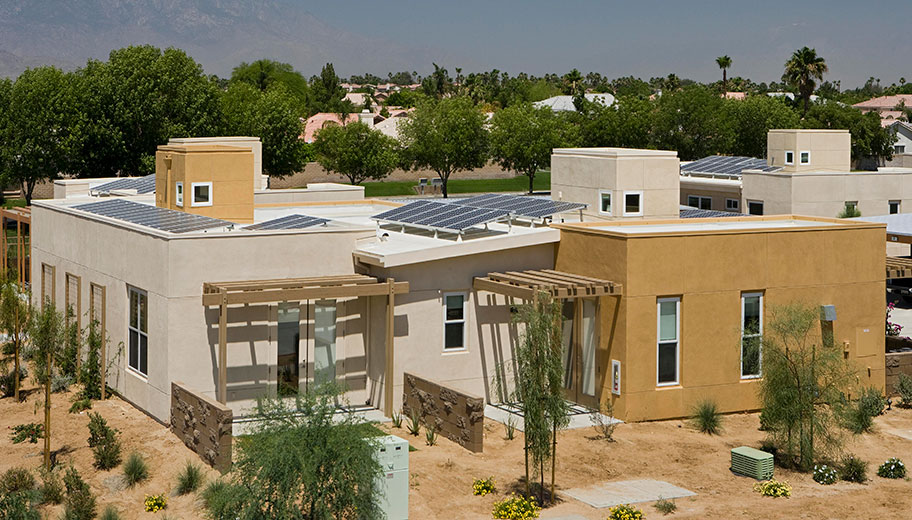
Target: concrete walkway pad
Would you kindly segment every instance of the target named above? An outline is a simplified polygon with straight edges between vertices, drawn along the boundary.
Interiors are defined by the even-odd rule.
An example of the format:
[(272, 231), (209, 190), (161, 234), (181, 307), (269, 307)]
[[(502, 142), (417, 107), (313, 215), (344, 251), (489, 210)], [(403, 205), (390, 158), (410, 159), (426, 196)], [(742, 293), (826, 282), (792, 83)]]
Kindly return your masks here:
[(672, 485), (666, 481), (648, 480), (635, 480), (607, 482), (583, 488), (576, 488), (565, 491), (566, 494), (595, 508), (604, 508), (622, 504), (656, 501), (661, 498), (668, 499), (695, 496), (694, 492)]

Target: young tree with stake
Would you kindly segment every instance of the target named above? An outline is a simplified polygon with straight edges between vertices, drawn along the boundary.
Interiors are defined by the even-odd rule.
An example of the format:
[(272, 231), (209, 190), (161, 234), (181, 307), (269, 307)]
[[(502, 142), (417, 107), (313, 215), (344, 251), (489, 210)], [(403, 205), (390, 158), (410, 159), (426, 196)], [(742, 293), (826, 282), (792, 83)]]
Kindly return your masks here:
[(45, 413), (44, 428), (44, 463), (47, 470), (51, 470), (50, 451), (50, 412), (51, 384), (53, 371), (54, 359), (64, 340), (64, 330), (63, 319), (54, 306), (50, 301), (45, 301), (41, 310), (33, 314), (29, 329), (34, 367), (40, 382), (45, 386), (45, 394), (44, 409)]

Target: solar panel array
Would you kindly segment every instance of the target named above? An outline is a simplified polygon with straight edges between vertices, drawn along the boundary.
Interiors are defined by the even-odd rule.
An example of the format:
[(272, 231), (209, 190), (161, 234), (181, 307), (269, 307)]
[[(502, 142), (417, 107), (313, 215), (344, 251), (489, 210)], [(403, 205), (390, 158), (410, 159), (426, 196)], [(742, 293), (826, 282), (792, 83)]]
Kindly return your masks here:
[(102, 184), (93, 188), (92, 191), (96, 193), (109, 193), (115, 190), (136, 190), (138, 194), (146, 194), (155, 192), (155, 174), (151, 174), (143, 177), (132, 177), (119, 179)]
[(686, 207), (682, 207), (680, 210), (680, 218), (705, 218), (728, 217), (744, 216), (742, 214), (738, 213), (713, 210), (708, 210)]
[(321, 218), (298, 214), (293, 214), (282, 217), (262, 222), (245, 227), (244, 229), (251, 230), (284, 230), (303, 229), (329, 223), (328, 219)]
[(457, 233), (474, 226), (504, 219), (508, 217), (510, 212), (505, 210), (482, 208), (476, 208), (450, 203), (431, 200), (419, 200), (371, 217), (376, 220), (406, 225), (451, 231)]
[(544, 198), (499, 194), (487, 194), (454, 201), (455, 204), (483, 208), (501, 209), (510, 211), (519, 217), (539, 218), (561, 213), (587, 208), (587, 204), (556, 201)]
[(158, 207), (117, 198), (74, 206), (75, 209), (106, 217), (112, 218), (139, 225), (173, 233), (183, 233), (221, 227), (231, 226), (233, 223), (223, 220)]
[(758, 170), (765, 172), (773, 172), (781, 170), (781, 167), (773, 167), (768, 165), (765, 159), (760, 159), (742, 156), (722, 156), (716, 155), (703, 158), (685, 165), (681, 165), (681, 173), (692, 173), (716, 175), (725, 175), (740, 176), (743, 170), (749, 169)]

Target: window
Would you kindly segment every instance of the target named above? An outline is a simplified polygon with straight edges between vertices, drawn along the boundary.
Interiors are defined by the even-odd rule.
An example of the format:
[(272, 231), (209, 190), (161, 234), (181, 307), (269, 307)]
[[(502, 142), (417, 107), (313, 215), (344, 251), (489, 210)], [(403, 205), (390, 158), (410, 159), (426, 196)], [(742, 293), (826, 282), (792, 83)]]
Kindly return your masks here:
[(643, 214), (642, 200), (643, 192), (641, 191), (624, 191), (624, 216), (642, 216)]
[(466, 293), (448, 293), (444, 295), (444, 351), (466, 349), (465, 340), (465, 313)]
[(763, 209), (764, 204), (763, 201), (748, 201), (748, 214), (753, 215), (763, 215)]
[(794, 151), (786, 151), (785, 154), (785, 164), (788, 165), (793, 165), (794, 163)]
[(192, 183), (192, 206), (212, 206), (212, 182)]
[(844, 207), (844, 211), (846, 215), (852, 216), (856, 216), (857, 211), (857, 207), (858, 201), (846, 201)]
[(810, 156), (811, 152), (809, 151), (801, 151), (800, 154), (800, 164), (805, 165), (809, 164), (810, 162)]
[(81, 327), (81, 277), (66, 272), (65, 277), (65, 299), (66, 303), (65, 316), (65, 321), (68, 326), (75, 318), (78, 327)]
[(898, 145), (894, 145), (894, 153), (898, 154), (902, 154), (905, 153), (905, 146), (904, 144), (900, 144)]
[(889, 214), (896, 214), (900, 213), (901, 203), (901, 201), (897, 200), (893, 200), (889, 201)]
[(177, 206), (183, 206), (183, 182), (177, 182), (175, 186), (175, 202)]
[(55, 266), (42, 263), (41, 282), (42, 305), (46, 302), (55, 303), (56, 285), (55, 275), (56, 271)]
[(147, 315), (148, 311), (147, 292), (129, 286), (129, 322), (128, 326), (129, 342), (128, 366), (145, 377), (148, 373), (148, 320)]
[(705, 210), (711, 210), (712, 201), (711, 197), (689, 195), (688, 198), (688, 206), (689, 206)]
[(763, 293), (744, 293), (741, 298), (741, 378), (757, 378), (761, 376), (762, 351), (761, 353), (763, 311)]
[(740, 201), (737, 199), (731, 199), (727, 198), (726, 201), (726, 210), (731, 211), (740, 211)]
[(603, 214), (612, 215), (612, 194), (609, 190), (604, 192), (600, 192), (600, 213)]
[(657, 300), (657, 386), (678, 384), (679, 380), (678, 376), (679, 362), (678, 356), (679, 344), (679, 326), (680, 298), (661, 298)]

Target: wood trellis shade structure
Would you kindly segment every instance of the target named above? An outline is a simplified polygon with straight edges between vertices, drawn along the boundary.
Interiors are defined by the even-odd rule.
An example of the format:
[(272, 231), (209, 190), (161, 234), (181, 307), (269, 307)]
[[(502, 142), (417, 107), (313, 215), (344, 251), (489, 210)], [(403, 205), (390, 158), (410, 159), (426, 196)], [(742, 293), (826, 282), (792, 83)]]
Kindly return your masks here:
[(31, 208), (27, 206), (4, 209), (0, 209), (0, 226), (3, 230), (0, 240), (0, 247), (3, 251), (0, 261), (4, 274), (9, 276), (10, 266), (10, 240), (7, 236), (6, 229), (6, 223), (11, 220), (16, 222), (15, 254), (17, 282), (21, 285), (30, 282), (30, 267), (28, 262), (30, 257), (30, 240), (26, 241), (26, 237), (30, 236)]
[(886, 256), (886, 279), (895, 279), (912, 278), (912, 259), (908, 258)]
[(228, 305), (275, 303), (293, 301), (381, 296), (386, 296), (388, 300), (386, 321), (384, 401), (386, 414), (392, 413), (394, 367), (393, 335), (395, 295), (409, 293), (409, 282), (397, 282), (392, 278), (382, 281), (375, 277), (358, 274), (303, 278), (210, 283), (203, 283), (202, 304), (207, 307), (219, 306), (218, 399), (224, 405), (227, 400), (227, 309)]
[(542, 291), (546, 292), (555, 298), (564, 299), (582, 298), (609, 295), (622, 295), (622, 285), (615, 282), (553, 270), (529, 270), (527, 271), (508, 271), (504, 273), (490, 273), (485, 277), (476, 277), (473, 284), (474, 290), (482, 290), (526, 300), (532, 300), (537, 292)]

